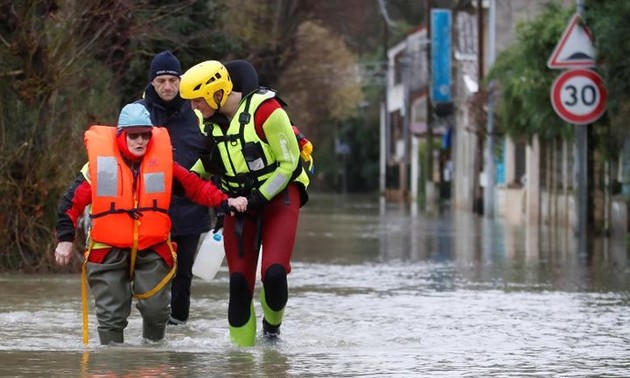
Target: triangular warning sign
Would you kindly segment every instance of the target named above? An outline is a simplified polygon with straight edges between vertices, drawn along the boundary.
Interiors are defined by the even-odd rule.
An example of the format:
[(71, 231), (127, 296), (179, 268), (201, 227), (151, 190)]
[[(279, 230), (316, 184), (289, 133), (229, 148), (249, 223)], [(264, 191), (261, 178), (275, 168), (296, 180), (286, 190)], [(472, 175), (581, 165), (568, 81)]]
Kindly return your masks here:
[(563, 69), (574, 68), (584, 68), (596, 66), (595, 57), (595, 50), (592, 42), (592, 38), (589, 30), (581, 25), (579, 15), (575, 14), (570, 21), (561, 38), (554, 50), (547, 63), (548, 68), (559, 68)]

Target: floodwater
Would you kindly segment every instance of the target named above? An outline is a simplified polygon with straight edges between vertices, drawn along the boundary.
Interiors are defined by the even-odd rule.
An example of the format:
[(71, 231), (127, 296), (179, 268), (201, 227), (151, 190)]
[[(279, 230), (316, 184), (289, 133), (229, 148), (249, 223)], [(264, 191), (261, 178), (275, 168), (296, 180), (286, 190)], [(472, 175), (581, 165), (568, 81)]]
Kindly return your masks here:
[[(630, 269), (624, 240), (598, 240), (587, 254), (576, 253), (575, 236), (519, 227), (514, 228), (470, 214), (445, 210), (429, 215), (398, 204), (381, 204), (377, 198), (353, 196), (315, 195), (301, 213), (300, 228), (290, 278), (290, 297), (279, 342), (269, 343), (259, 337), (256, 347), (236, 348), (229, 341), (226, 318), (228, 290), (227, 269), (223, 266), (213, 281), (194, 280), (191, 319), (186, 326), (169, 327), (165, 342), (145, 345), (141, 339), (141, 320), (135, 307), (125, 334), (126, 345), (106, 348), (97, 344), (96, 321), (90, 307), (90, 343), (84, 349), (81, 336), (80, 278), (76, 275), (32, 276), (0, 275), (0, 376), (5, 377), (460, 377), (630, 377)], [(256, 301), (259, 325), (261, 317), (260, 304)]]

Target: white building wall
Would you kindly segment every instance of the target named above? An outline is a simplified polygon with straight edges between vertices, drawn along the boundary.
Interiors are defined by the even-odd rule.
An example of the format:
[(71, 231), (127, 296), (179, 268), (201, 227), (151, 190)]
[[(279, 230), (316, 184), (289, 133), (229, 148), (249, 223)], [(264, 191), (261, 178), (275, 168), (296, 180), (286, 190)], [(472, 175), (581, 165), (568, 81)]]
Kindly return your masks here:
[[(477, 72), (478, 66), (477, 9), (467, 14), (456, 14), (454, 35), (455, 47), (455, 101), (458, 109), (456, 123), (456, 141), (454, 155), (456, 155), (454, 183), (455, 181), (453, 204), (460, 209), (473, 210), (473, 197), (476, 171), (475, 163), (478, 136), (470, 131), (475, 129), (465, 110), (468, 101), (474, 94), (479, 77)], [(522, 21), (534, 19), (547, 0), (495, 0), (497, 16), (496, 21), (496, 56), (514, 41), (516, 25)], [(496, 191), (495, 214), (502, 217), (515, 224), (525, 221), (527, 210), (526, 197), (542, 199), (540, 194), (527, 193), (524, 187), (518, 187), (502, 185)], [(490, 68), (487, 63), (489, 55), (488, 11), (486, 7), (484, 33), (484, 75)], [(513, 143), (509, 140), (507, 152), (513, 154), (506, 157), (505, 164), (515, 164)], [(528, 174), (537, 174), (539, 165), (531, 166), (532, 162), (536, 162), (540, 159), (530, 156), (528, 167)], [(540, 219), (540, 212), (532, 208), (529, 211), (530, 218)], [(566, 7), (575, 6), (575, 0), (560, 0)], [(505, 167), (507, 176), (513, 176), (513, 167)], [(506, 183), (514, 182), (506, 177)], [(530, 154), (539, 151), (530, 149)], [(490, 2), (483, 2), (485, 7)], [(539, 58), (547, 60), (548, 56)], [(473, 7), (478, 2), (472, 2)], [(531, 186), (528, 191), (534, 190)]]

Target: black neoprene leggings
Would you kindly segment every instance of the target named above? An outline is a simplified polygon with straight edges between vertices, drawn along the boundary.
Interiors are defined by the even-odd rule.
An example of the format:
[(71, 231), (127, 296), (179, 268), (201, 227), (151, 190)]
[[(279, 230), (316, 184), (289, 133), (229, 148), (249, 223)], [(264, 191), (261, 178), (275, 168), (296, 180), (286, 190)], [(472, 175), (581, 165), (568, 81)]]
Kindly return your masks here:
[(171, 296), (171, 317), (181, 321), (187, 321), (189, 317), (191, 284), (193, 275), (192, 268), (196, 251), (200, 237), (199, 233), (191, 235), (182, 235), (173, 237), (171, 240), (177, 243), (177, 272), (172, 281)]

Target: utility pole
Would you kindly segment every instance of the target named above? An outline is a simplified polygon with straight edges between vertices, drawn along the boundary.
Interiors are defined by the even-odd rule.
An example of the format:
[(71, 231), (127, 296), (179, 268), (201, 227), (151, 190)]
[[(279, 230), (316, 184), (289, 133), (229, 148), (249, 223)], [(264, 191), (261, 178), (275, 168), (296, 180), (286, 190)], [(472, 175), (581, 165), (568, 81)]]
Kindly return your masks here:
[(432, 8), (432, 4), (429, 0), (427, 6), (430, 12), (430, 16), (428, 24), (430, 47), (427, 52), (429, 62), (430, 92), (427, 110), (427, 146), (426, 150), (427, 156), (426, 160), (427, 166), (426, 172), (427, 180), (425, 184), (425, 193), (427, 210), (434, 210), (440, 195), (436, 190), (436, 184), (433, 180), (433, 163), (434, 159), (433, 136), (433, 124), (434, 119), (451, 116), (453, 112), (452, 85), (452, 36), (453, 30), (452, 9), (442, 8)]
[(384, 0), (378, 0), (379, 8), (383, 21), (383, 53), (385, 82), (384, 83), (384, 98), (381, 113), (381, 130), (380, 135), (381, 139), (380, 150), (380, 171), (379, 184), (381, 197), (385, 199), (386, 189), (386, 181), (387, 161), (391, 153), (391, 149), (390, 145), (392, 136), (391, 133), (389, 112), (388, 97), (389, 74), (388, 41), (389, 27), (394, 25), (388, 15)]
[[(484, 215), (489, 218), (494, 218), (494, 210), (496, 178), (495, 172), (494, 149), (494, 96), (493, 92), (494, 86), (490, 84), (487, 111), (487, 132), (486, 145), (485, 168), (486, 184), (484, 192)], [(488, 31), (489, 35), (488, 58), (488, 66), (491, 67), (494, 63), (496, 51), (496, 0), (490, 0), (489, 19)]]
[[(475, 150), (474, 163), (473, 186), (473, 202), (472, 207), (474, 213), (481, 214), (484, 210), (482, 206), (483, 196), (480, 184), (480, 173), (482, 166), (483, 155), (482, 148), (481, 136), (478, 136)], [(477, 46), (478, 74), (477, 81), (480, 85), (484, 76), (484, 50), (483, 36), (484, 32), (483, 9), (483, 0), (477, 0), (477, 21), (478, 25), (477, 30)]]
[[(425, 170), (426, 176), (424, 188), (425, 198), (427, 206), (432, 199), (428, 197), (433, 193), (433, 190), (426, 190), (429, 188), (433, 189), (432, 182), (433, 184), (433, 101), (431, 100), (431, 96), (427, 95), (427, 153), (427, 157), (426, 162), (427, 166)], [(427, 18), (427, 40), (431, 42), (431, 9), (434, 7), (430, 0), (426, 0)], [(431, 52), (431, 45), (427, 50), (427, 70), (430, 78), (432, 77), (433, 73), (431, 69), (431, 59), (433, 59)]]
[(409, 47), (407, 44), (406, 50), (399, 61), (402, 70), (403, 100), (403, 110), (404, 114), (402, 127), (403, 135), (403, 156), (399, 166), (400, 167), (399, 176), (401, 198), (404, 202), (411, 198), (409, 188), (409, 167), (411, 159), (410, 158), (410, 124), (411, 120), (410, 113), (410, 82), (411, 58), (408, 51)]
[[(433, 171), (433, 167), (432, 138), (433, 108), (431, 96), (427, 94), (427, 112), (426, 116), (427, 130), (427, 146), (426, 151), (427, 151), (424, 187), (425, 199), (427, 209), (431, 199), (427, 197), (430, 195), (431, 191), (427, 189), (432, 179)], [(432, 27), (431, 22), (432, 4), (432, 0), (426, 0), (425, 9), (426, 7), (427, 41), (432, 41)], [(432, 56), (431, 54), (432, 46), (427, 47), (427, 67), (428, 79), (431, 80), (432, 76)]]

